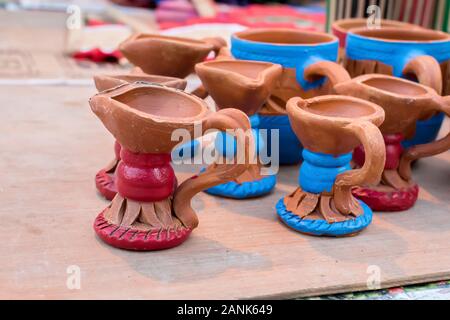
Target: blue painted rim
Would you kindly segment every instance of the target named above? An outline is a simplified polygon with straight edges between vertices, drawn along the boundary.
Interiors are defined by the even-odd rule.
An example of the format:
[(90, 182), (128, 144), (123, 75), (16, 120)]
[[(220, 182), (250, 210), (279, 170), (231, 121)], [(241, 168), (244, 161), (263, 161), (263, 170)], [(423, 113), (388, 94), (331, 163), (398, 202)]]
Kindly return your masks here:
[(450, 40), (442, 40), (426, 42), (414, 41), (385, 41), (381, 39), (367, 37), (359, 35), (350, 32), (347, 37), (346, 56), (353, 60), (374, 60), (382, 62), (393, 67), (393, 75), (401, 78), (404, 67), (409, 61), (418, 56), (427, 55), (434, 57), (440, 63), (450, 59)]
[(231, 35), (231, 52), (234, 57), (244, 60), (265, 61), (279, 64), (286, 68), (294, 68), (296, 71), (296, 77), (297, 81), (304, 90), (316, 88), (324, 83), (324, 78), (313, 81), (309, 81), (304, 78), (304, 70), (309, 66), (320, 61), (331, 61), (336, 62), (338, 57), (339, 40), (334, 37), (332, 41), (315, 44), (281, 44), (253, 41), (239, 38), (235, 35)]
[(254, 181), (246, 182), (239, 184), (233, 181), (215, 186), (211, 188), (204, 190), (208, 194), (230, 198), (239, 199), (243, 199), (257, 197), (265, 195), (271, 192), (274, 188), (276, 184), (276, 175), (271, 175), (262, 178), (262, 179)]
[(354, 219), (329, 224), (326, 220), (315, 220), (303, 219), (291, 212), (287, 210), (283, 202), (284, 198), (281, 198), (276, 205), (276, 210), (279, 217), (286, 225), (299, 232), (319, 236), (343, 236), (358, 232), (367, 227), (372, 222), (372, 210), (363, 202), (359, 200), (358, 201), (363, 208), (364, 212), (362, 215)]

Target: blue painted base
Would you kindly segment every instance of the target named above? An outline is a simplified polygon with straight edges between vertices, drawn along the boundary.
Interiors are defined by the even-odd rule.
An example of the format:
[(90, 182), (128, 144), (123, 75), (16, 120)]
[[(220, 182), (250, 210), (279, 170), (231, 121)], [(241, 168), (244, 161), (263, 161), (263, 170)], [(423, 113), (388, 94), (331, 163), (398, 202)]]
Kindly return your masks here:
[(230, 198), (241, 199), (251, 198), (256, 197), (262, 196), (271, 192), (274, 188), (276, 184), (276, 175), (271, 175), (255, 181), (247, 182), (240, 184), (233, 181), (223, 184), (218, 185), (208, 189), (204, 190), (208, 194)]
[[(303, 148), (300, 142), (290, 126), (289, 120), (287, 115), (272, 116), (260, 115), (259, 118), (259, 128), (268, 130), (275, 129), (279, 129), (279, 141), (281, 142), (279, 145), (279, 160), (280, 164), (288, 165), (295, 164), (301, 161), (302, 157), (301, 155)], [(267, 152), (269, 156), (271, 155), (272, 145), (271, 137), (268, 131), (267, 138)]]
[(337, 237), (341, 236), (350, 235), (358, 232), (367, 227), (372, 222), (372, 211), (366, 204), (361, 201), (359, 201), (364, 210), (364, 214), (354, 219), (329, 224), (326, 220), (317, 220), (303, 219), (286, 209), (283, 200), (285, 198), (281, 198), (276, 205), (277, 213), (279, 217), (285, 224), (293, 229), (302, 233), (319, 236), (333, 236)]
[(172, 159), (173, 161), (191, 158), (193, 158), (197, 152), (200, 146), (200, 142), (197, 140), (192, 140), (176, 148), (172, 151)]
[(417, 121), (416, 131), (415, 135), (412, 139), (403, 141), (401, 145), (405, 148), (420, 144), (425, 144), (431, 142), (435, 140), (437, 136), (444, 118), (444, 113), (439, 113), (429, 119), (424, 121)]

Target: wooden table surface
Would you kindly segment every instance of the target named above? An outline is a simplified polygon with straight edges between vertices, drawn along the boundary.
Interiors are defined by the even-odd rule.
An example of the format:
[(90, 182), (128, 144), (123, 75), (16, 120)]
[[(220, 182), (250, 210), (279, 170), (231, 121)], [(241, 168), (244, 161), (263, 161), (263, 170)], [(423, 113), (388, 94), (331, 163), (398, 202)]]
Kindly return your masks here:
[[(226, 200), (202, 193), (194, 198), (193, 204), (200, 218), (200, 225), (185, 243), (174, 249), (157, 252), (132, 252), (112, 248), (97, 238), (92, 227), (94, 217), (109, 203), (96, 193), (93, 179), (96, 171), (111, 159), (113, 139), (90, 110), (86, 99), (95, 92), (93, 87), (3, 86), (0, 90), (2, 123), (0, 139), (0, 219), (0, 298), (62, 298), (66, 299), (93, 298), (207, 298), (212, 299), (266, 297), (287, 298), (367, 289), (375, 274), (380, 273), (381, 288), (450, 278), (450, 158), (449, 153), (422, 160), (416, 166), (414, 176), (421, 185), (420, 198), (413, 210), (399, 213), (376, 213), (371, 225), (358, 236), (346, 238), (321, 238), (302, 235), (287, 228), (277, 220), (274, 207), (277, 200), (295, 188), (299, 166), (281, 167), (276, 190), (269, 196), (255, 200)], [(71, 287), (73, 270), (80, 270), (80, 289)], [(183, 167), (176, 169), (182, 179), (199, 168)]]

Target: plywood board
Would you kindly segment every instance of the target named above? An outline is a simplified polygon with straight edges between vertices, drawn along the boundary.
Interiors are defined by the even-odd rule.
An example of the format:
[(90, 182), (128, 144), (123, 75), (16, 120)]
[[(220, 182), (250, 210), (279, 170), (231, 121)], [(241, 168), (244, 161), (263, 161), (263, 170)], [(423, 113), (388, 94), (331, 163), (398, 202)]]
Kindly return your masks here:
[[(109, 247), (97, 238), (92, 227), (93, 219), (108, 203), (96, 194), (93, 178), (97, 170), (111, 159), (113, 139), (91, 112), (86, 99), (95, 92), (93, 87), (0, 87), (2, 125), (0, 139), (0, 220), (0, 298), (147, 298), (151, 299), (174, 298), (207, 298), (212, 299), (266, 297), (286, 298), (367, 289), (367, 283), (376, 270), (380, 271), (381, 287), (385, 287), (450, 278), (450, 181), (449, 154), (422, 160), (415, 168), (414, 176), (423, 185), (419, 201), (413, 210), (401, 213), (377, 213), (371, 226), (355, 238), (321, 238), (302, 235), (288, 229), (277, 220), (274, 209), (276, 201), (296, 187), (298, 166), (282, 167), (276, 189), (270, 196), (255, 200), (229, 200), (201, 194), (194, 198), (193, 204), (200, 218), (200, 224), (185, 244), (173, 249), (159, 252), (130, 252)], [(80, 289), (68, 289), (72, 266), (81, 270)], [(182, 167), (176, 170), (182, 179), (198, 168)]]

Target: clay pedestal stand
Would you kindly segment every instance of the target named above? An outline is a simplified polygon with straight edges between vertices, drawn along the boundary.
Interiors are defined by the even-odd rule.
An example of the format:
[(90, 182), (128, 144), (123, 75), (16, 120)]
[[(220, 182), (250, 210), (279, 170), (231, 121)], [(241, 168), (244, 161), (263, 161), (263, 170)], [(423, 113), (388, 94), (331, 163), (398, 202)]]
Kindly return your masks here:
[[(156, 83), (182, 90), (184, 90), (187, 84), (186, 80), (173, 77), (154, 75), (149, 75), (144, 73), (140, 70), (133, 70), (133, 72), (129, 74), (109, 75), (98, 75), (94, 76), (95, 86), (99, 92), (115, 87), (122, 84), (132, 83), (138, 81), (142, 81), (152, 83)], [(115, 158), (105, 167), (98, 172), (95, 177), (96, 188), (107, 200), (112, 200), (117, 193), (117, 189), (115, 183), (115, 172), (118, 162), (120, 159), (120, 145), (116, 140), (114, 147)]]
[[(371, 222), (372, 212), (368, 206), (361, 201), (357, 201), (350, 192), (353, 187), (364, 183), (377, 184), (381, 177), (385, 160), (385, 150), (382, 135), (377, 127), (383, 122), (384, 113), (382, 108), (372, 103), (357, 98), (340, 96), (324, 96), (305, 100), (298, 98), (293, 98), (288, 101), (287, 110), (292, 128), (304, 146), (303, 156), (304, 160), (300, 168), (299, 187), (290, 195), (282, 198), (276, 205), (277, 212), (281, 220), (290, 227), (300, 232), (314, 235), (341, 236), (354, 234), (362, 230)], [(350, 162), (352, 155), (352, 151), (361, 141), (368, 153), (362, 168), (355, 170), (350, 170)]]
[[(282, 66), (272, 63), (222, 59), (221, 60), (201, 63), (196, 65), (195, 69), (205, 89), (215, 101), (218, 109), (235, 108), (242, 110), (250, 117), (254, 135), (259, 147), (263, 144), (257, 129), (258, 118), (256, 114), (269, 96), (276, 84), (282, 72)], [(262, 168), (255, 158), (255, 162), (244, 173), (230, 182), (207, 189), (208, 193), (221, 196), (235, 198), (246, 198), (260, 196), (268, 193), (274, 188), (276, 181), (276, 175), (263, 176), (260, 172)], [(218, 139), (222, 155), (226, 156), (227, 151), (237, 151), (227, 149), (222, 145), (227, 145), (225, 136), (219, 135)]]
[[(270, 97), (260, 111), (260, 128), (269, 130), (279, 129), (280, 139), (285, 144), (279, 149), (280, 164), (297, 164), (301, 159), (302, 147), (290, 126), (285, 107), (288, 100), (293, 97), (309, 98), (330, 93), (334, 84), (350, 78), (345, 69), (336, 63), (338, 56), (338, 38), (324, 33), (281, 28), (258, 28), (256, 29), (248, 29), (234, 34), (231, 38), (231, 53), (235, 58), (244, 60), (265, 61), (282, 65), (283, 71), (279, 82), (273, 91)], [(269, 138), (267, 148), (271, 151), (271, 142)]]
[(177, 142), (171, 139), (174, 129), (185, 129), (193, 136), (194, 125), (201, 125), (203, 132), (209, 129), (239, 129), (246, 130), (250, 128), (248, 117), (238, 110), (232, 109), (223, 110), (217, 113), (212, 113), (201, 99), (179, 90), (154, 84), (140, 83), (123, 85), (100, 93), (90, 98), (90, 104), (93, 111), (121, 145), (120, 160), (116, 172), (116, 183), (118, 192), (110, 205), (98, 215), (94, 223), (94, 229), (101, 239), (112, 246), (133, 250), (157, 250), (177, 246), (185, 240), (198, 223), (197, 217), (190, 205), (191, 199), (195, 194), (205, 189), (230, 180), (241, 174), (248, 166), (249, 160), (253, 155), (253, 141), (251, 137), (244, 140), (237, 136), (237, 143), (246, 150), (238, 163), (217, 166), (212, 170), (187, 180), (178, 186), (175, 174), (170, 164), (171, 158), (170, 154)]
[[(353, 189), (353, 194), (366, 203), (375, 211), (400, 211), (408, 209), (413, 206), (417, 199), (418, 193), (418, 186), (411, 178), (410, 161), (423, 157), (434, 155), (450, 149), (450, 135), (438, 141), (412, 147), (404, 150), (401, 144), (403, 139), (410, 137), (414, 134), (417, 120), (428, 118), (437, 112), (443, 112), (448, 115), (450, 114), (450, 99), (441, 97), (432, 89), (414, 82), (386, 75), (369, 74), (355, 78), (349, 81), (336, 85), (335, 89), (338, 93), (360, 98), (376, 103), (385, 110), (385, 120), (380, 127), (386, 146), (386, 161), (380, 184), (376, 186), (364, 186)], [(355, 163), (360, 166), (364, 163), (365, 154), (363, 146), (355, 149), (353, 158)]]

